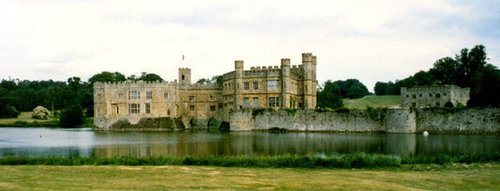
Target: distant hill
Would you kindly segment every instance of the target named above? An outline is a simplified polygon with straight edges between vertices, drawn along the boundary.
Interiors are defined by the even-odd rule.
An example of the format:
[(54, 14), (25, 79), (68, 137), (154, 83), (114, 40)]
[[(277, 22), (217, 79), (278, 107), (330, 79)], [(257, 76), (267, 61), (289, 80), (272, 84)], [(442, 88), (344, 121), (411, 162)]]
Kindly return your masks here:
[(376, 108), (381, 107), (393, 107), (400, 106), (401, 104), (401, 99), (399, 95), (390, 95), (378, 96), (373, 95), (369, 96), (366, 96), (362, 98), (356, 99), (344, 99), (342, 100), (344, 105), (344, 107), (351, 109), (365, 109), (368, 107)]

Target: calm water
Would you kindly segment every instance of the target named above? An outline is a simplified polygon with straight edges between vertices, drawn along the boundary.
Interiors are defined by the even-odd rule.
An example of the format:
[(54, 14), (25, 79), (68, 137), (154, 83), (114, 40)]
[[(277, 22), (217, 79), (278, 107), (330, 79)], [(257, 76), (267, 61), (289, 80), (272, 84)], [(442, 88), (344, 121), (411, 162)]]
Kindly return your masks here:
[(426, 136), (411, 134), (344, 134), (322, 133), (291, 133), (277, 134), (262, 132), (242, 132), (220, 133), (196, 132), (95, 132), (88, 128), (80, 129), (13, 128), (12, 128), (0, 128), (0, 157), (11, 156), (67, 156), (72, 155), (110, 157), (115, 156), (175, 156), (194, 155), (198, 156), (221, 155), (278, 155), (287, 154), (310, 155), (322, 153), (353, 153), (357, 152), (395, 154), (403, 156), (437, 153), (467, 153), (500, 151), (500, 136), (470, 135), (432, 135)]

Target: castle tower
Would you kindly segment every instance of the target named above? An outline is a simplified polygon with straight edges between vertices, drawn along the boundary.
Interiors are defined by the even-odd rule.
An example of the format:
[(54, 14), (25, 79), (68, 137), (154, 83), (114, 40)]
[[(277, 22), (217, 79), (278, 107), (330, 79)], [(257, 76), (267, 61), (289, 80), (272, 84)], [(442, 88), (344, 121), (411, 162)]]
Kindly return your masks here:
[(241, 60), (236, 60), (235, 63), (235, 72), (234, 91), (234, 107), (235, 109), (238, 108), (243, 105), (243, 97), (241, 91), (242, 93), (243, 83), (243, 76), (244, 62)]
[(281, 59), (281, 83), (282, 81), (281, 88), (281, 102), (280, 106), (283, 108), (287, 109), (294, 106), (290, 106), (290, 98), (291, 88), (290, 69), (290, 59), (286, 58), (282, 58), (284, 59)]
[(178, 75), (179, 84), (184, 85), (191, 84), (191, 69), (187, 68), (179, 68), (179, 77)]
[(305, 110), (306, 109), (314, 109), (316, 106), (316, 88), (317, 84), (316, 75), (316, 56), (314, 56), (310, 53), (303, 53), (302, 56), (303, 69), (304, 83), (303, 82), (304, 86), (303, 88), (304, 92), (304, 99), (303, 101)]

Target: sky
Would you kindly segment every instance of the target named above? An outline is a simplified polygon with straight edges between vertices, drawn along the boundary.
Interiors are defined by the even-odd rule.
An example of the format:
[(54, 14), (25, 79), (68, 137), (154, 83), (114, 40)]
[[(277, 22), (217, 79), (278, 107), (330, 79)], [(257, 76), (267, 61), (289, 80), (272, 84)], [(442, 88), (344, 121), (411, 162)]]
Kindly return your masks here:
[(191, 67), (193, 82), (200, 78), (208, 78), (234, 70), (234, 60), (244, 60), (245, 67), (280, 65), (281, 58), (290, 58), (293, 65), (301, 64), (301, 53), (310, 52), (317, 56), (317, 77), (320, 84), (327, 80), (344, 80), (352, 78), (358, 79), (372, 91), (376, 81), (393, 81), (408, 77), (418, 71), (430, 69), (436, 60), (448, 56), (453, 57), (463, 48), (469, 48), (482, 43), (486, 48), (490, 64), (500, 67), (500, 0), (354, 0), (350, 1), (322, 0), (301, 1), (287, 0), (241, 0), (182, 1), (72, 0), (1, 0), (0, 5), (0, 79), (47, 80), (65, 81), (75, 75), (86, 81), (93, 75), (103, 71), (120, 72), (127, 76), (138, 75), (144, 72), (157, 74), (169, 82), (177, 78), (179, 67)]

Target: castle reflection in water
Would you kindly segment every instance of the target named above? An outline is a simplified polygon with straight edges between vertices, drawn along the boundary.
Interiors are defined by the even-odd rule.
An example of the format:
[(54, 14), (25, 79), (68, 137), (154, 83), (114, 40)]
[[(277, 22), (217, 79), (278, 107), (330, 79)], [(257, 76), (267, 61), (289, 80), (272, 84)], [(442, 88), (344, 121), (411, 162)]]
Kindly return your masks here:
[[(307, 155), (341, 153), (356, 153), (360, 152), (371, 153), (396, 154), (402, 156), (444, 153), (457, 153), (488, 152), (495, 151), (499, 146), (495, 136), (468, 136), (446, 135), (434, 135), (427, 137), (414, 134), (342, 134), (320, 133), (292, 133), (280, 134), (249, 132), (223, 134), (201, 133), (171, 133), (168, 137), (151, 134), (145, 136), (138, 136), (132, 139), (130, 143), (98, 146), (93, 149), (92, 154), (99, 157), (131, 156), (135, 157), (182, 156), (213, 156), (236, 155), (262, 156), (292, 154), (301, 155)], [(122, 139), (114, 133), (96, 133), (96, 139)], [(126, 137), (135, 137), (128, 134), (122, 134)]]

